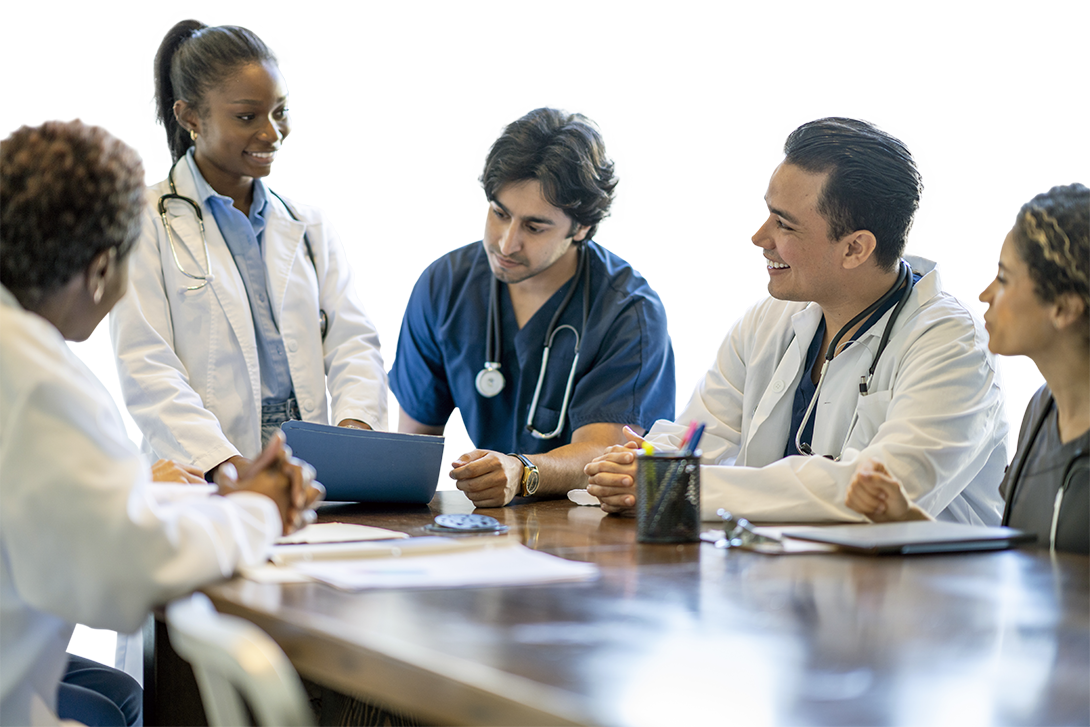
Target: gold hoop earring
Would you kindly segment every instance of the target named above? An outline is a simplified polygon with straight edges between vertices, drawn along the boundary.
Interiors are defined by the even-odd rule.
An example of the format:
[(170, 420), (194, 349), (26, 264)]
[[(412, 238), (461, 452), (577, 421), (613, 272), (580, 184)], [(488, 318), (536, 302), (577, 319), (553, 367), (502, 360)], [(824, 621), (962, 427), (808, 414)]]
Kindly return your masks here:
[(189, 132), (191, 140), (195, 142), (198, 136), (196, 131), (191, 129), (190, 128)]

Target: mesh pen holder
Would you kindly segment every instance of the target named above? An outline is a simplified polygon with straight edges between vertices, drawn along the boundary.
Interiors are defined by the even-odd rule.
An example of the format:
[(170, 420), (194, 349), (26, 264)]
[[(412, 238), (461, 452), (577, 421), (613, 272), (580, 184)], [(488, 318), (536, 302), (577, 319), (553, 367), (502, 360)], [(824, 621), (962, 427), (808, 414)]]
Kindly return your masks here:
[(637, 541), (645, 543), (673, 543), (698, 541), (700, 534), (700, 450), (688, 455), (672, 453), (638, 454), (636, 462), (637, 512)]

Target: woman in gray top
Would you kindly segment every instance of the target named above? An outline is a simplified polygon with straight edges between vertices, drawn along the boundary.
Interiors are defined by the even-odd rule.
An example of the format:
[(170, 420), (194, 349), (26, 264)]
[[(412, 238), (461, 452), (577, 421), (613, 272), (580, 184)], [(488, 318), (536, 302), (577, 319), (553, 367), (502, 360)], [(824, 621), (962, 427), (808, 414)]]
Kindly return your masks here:
[[(1037, 534), (1040, 547), (1083, 553), (1090, 552), (1090, 283), (1090, 190), (1082, 184), (1055, 187), (1024, 204), (1002, 246), (997, 277), (979, 297), (989, 305), (985, 318), (990, 350), (996, 354), (1029, 356), (1047, 381), (1034, 395), (1023, 419), (1016, 452), (1000, 487), (1006, 503), (1002, 524)], [(877, 459), (861, 463), (847, 491), (846, 504), (874, 521), (930, 519), (927, 513), (909, 501), (901, 484)]]

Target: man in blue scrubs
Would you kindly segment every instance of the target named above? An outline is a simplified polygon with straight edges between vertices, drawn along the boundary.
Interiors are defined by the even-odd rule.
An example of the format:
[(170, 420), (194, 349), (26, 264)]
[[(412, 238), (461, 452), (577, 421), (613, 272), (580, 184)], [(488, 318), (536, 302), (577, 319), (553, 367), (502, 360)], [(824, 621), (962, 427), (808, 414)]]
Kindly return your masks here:
[[(624, 261), (592, 240), (600, 221), (607, 216), (617, 181), (598, 129), (584, 116), (542, 107), (511, 123), (489, 151), (481, 181), (489, 204), (483, 240), (452, 251), (427, 268), (415, 286), (404, 317), (390, 381), (400, 405), (399, 431), (441, 435), (452, 411), (457, 407), (476, 448), (458, 459), (449, 475), (478, 507), (501, 507), (517, 496), (559, 496), (587, 485), (583, 467), (613, 444), (623, 443), (625, 424), (641, 432), (657, 419), (673, 418), (675, 397), (674, 359), (662, 303), (646, 281)], [(546, 338), (553, 342), (542, 374)]]

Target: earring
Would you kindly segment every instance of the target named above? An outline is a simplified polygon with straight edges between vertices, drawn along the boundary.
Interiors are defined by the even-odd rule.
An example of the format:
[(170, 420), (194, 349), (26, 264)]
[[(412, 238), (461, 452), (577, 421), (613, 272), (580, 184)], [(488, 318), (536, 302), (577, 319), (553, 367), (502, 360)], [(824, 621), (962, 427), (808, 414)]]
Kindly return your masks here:
[(196, 131), (190, 128), (189, 133), (192, 141), (196, 141), (197, 137), (198, 136)]
[(93, 293), (93, 301), (95, 305), (98, 305), (104, 297), (105, 287), (105, 279), (100, 279)]

